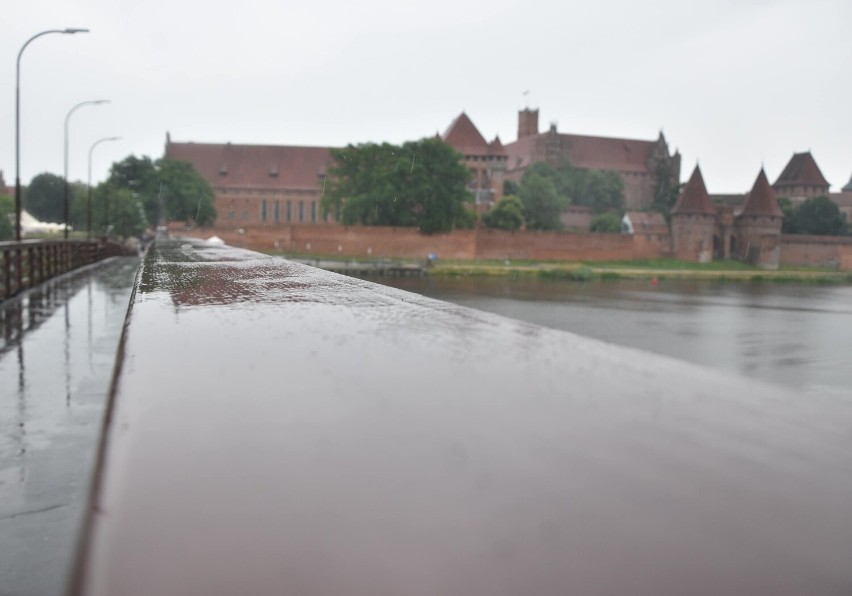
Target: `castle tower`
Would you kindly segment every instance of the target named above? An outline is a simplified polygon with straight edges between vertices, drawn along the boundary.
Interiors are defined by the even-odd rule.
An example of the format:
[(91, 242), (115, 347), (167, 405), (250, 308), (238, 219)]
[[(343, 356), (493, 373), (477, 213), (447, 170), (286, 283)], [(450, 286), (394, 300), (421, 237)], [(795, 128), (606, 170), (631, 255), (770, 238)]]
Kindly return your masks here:
[(519, 111), (518, 122), (518, 131), (517, 138), (520, 139), (527, 136), (533, 136), (538, 134), (538, 124), (539, 110), (537, 109), (533, 110), (526, 108), (523, 110)]
[(811, 153), (807, 152), (794, 154), (774, 184), (773, 189), (776, 195), (791, 199), (795, 205), (807, 199), (822, 195), (828, 195), (830, 186), (823, 175)]
[(747, 196), (741, 212), (736, 215), (734, 226), (736, 241), (736, 254), (745, 261), (767, 269), (777, 269), (779, 264), (781, 231), (783, 213), (778, 204), (775, 194), (762, 168), (752, 188)]
[(703, 263), (711, 261), (714, 253), (714, 233), (716, 229), (717, 212), (710, 199), (699, 167), (697, 165), (671, 212), (672, 244), (673, 256), (677, 259), (696, 261)]
[(448, 144), (464, 156), (464, 165), (470, 170), (471, 178), (468, 189), (474, 197), (475, 209), (479, 214), (485, 212), (502, 197), (503, 180), (508, 157), (504, 147), (498, 137), (488, 143), (467, 115), (463, 111), (452, 123), (441, 138)]

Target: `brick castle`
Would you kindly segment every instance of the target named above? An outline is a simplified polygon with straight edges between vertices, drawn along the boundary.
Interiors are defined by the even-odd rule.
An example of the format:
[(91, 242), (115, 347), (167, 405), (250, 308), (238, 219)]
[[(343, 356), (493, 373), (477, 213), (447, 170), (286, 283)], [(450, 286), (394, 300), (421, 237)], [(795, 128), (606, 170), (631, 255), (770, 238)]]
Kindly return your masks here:
[[(567, 159), (575, 168), (615, 171), (623, 178), (628, 221), (643, 222), (626, 230), (635, 234), (653, 224), (655, 238), (665, 226), (645, 212), (652, 204), (656, 177), (666, 171), (679, 183), (681, 160), (679, 152), (671, 153), (662, 131), (656, 140), (639, 140), (560, 133), (553, 123), (545, 133), (539, 130), (539, 110), (525, 109), (518, 113), (517, 140), (504, 145), (498, 136), (488, 142), (464, 112), (454, 119), (441, 138), (459, 152), (471, 173), (469, 186), (477, 213), (484, 213), (502, 197), (504, 180), (519, 181), (530, 164), (541, 161), (556, 165)], [(717, 258), (739, 258), (771, 269), (779, 265), (782, 214), (776, 197), (787, 197), (794, 205), (814, 196), (827, 195), (852, 219), (852, 179), (840, 193), (829, 193), (829, 186), (810, 152), (795, 154), (772, 186), (762, 169), (750, 192), (742, 195), (709, 195), (700, 170), (696, 167), (672, 211), (669, 241), (660, 243), (661, 251), (682, 259), (704, 262)], [(335, 222), (321, 213), (320, 202), (330, 161), (330, 147), (219, 144), (175, 142), (166, 134), (165, 158), (190, 162), (213, 188), (219, 228), (297, 226)], [(566, 224), (579, 221), (581, 230), (590, 217), (581, 209), (568, 208), (562, 219)]]

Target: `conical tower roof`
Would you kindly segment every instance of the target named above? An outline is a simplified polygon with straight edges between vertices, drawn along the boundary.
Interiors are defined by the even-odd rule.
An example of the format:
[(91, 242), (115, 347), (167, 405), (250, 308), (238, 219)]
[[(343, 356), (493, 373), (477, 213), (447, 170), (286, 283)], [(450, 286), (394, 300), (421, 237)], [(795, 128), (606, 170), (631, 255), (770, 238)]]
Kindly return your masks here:
[(707, 191), (700, 169), (697, 164), (690, 178), (671, 212), (673, 214), (687, 214), (716, 215), (716, 210)]
[(843, 192), (852, 192), (852, 178), (851, 176), (849, 181), (842, 189)]
[(829, 184), (824, 177), (811, 153), (807, 152), (794, 154), (780, 175), (774, 186), (777, 187), (783, 187), (800, 185), (811, 186), (823, 186), (827, 188)]
[(507, 155), (504, 147), (498, 135), (488, 146), (488, 154), (496, 156), (503, 156)]
[(764, 216), (783, 217), (783, 213), (779, 206), (774, 192), (768, 181), (764, 170), (761, 168), (760, 172), (750, 192), (747, 196), (740, 215)]
[(467, 115), (463, 112), (452, 122), (443, 136), (443, 140), (457, 150), (465, 154), (485, 154), (488, 150), (488, 144), (476, 127)]

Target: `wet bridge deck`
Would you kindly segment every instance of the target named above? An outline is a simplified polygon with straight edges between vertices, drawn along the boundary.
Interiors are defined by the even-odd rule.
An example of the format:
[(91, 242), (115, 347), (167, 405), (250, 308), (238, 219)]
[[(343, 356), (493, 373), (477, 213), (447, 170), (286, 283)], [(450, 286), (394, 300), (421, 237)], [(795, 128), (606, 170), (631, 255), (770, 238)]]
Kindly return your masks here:
[(65, 593), (68, 572), (81, 519), (115, 355), (139, 260), (133, 259), (114, 259), (55, 278), (17, 297), (0, 303), (0, 596), (53, 596)]

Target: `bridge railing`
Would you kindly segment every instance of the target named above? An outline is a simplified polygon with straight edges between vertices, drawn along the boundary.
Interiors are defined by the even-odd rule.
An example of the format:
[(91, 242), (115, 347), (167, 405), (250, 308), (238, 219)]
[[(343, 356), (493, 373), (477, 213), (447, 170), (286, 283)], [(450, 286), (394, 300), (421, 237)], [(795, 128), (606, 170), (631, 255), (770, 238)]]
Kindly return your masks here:
[(0, 242), (0, 300), (6, 299), (28, 288), (32, 287), (53, 277), (94, 262), (117, 253), (119, 247), (95, 241), (73, 240), (27, 240), (20, 242)]

